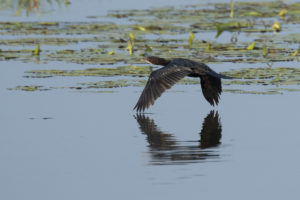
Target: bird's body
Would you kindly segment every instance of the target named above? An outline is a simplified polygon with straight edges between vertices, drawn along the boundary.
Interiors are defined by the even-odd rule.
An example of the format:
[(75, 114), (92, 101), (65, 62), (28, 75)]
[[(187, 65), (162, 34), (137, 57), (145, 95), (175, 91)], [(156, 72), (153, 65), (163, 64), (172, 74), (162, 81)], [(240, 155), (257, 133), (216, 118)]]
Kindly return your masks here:
[(221, 82), (221, 78), (231, 78), (217, 73), (211, 69), (205, 64), (186, 59), (178, 58), (170, 61), (159, 57), (150, 56), (146, 58), (146, 61), (152, 64), (160, 65), (165, 66), (151, 73), (144, 89), (134, 109), (138, 111), (143, 111), (151, 105), (153, 105), (156, 99), (161, 96), (164, 91), (170, 88), (180, 80), (186, 76), (191, 77), (199, 77), (200, 79), (203, 94), (206, 100), (212, 105), (218, 104), (221, 92), (222, 92)]

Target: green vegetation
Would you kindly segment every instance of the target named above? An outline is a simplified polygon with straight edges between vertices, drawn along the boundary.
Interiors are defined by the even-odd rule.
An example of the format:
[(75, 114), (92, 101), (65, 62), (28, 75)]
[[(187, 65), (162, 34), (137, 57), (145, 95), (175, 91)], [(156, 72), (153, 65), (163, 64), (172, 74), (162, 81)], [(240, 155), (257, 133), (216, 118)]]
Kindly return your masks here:
[(140, 77), (144, 77), (149, 75), (152, 71), (152, 67), (150, 66), (145, 67), (141, 66), (120, 66), (122, 67), (112, 68), (90, 68), (82, 70), (69, 70), (71, 71), (65, 70), (32, 70), (25, 72), (31, 74), (26, 76), (28, 78), (41, 78), (57, 76), (97, 76), (101, 77), (114, 76), (123, 76)]
[[(280, 87), (278, 86), (298, 86), (300, 78), (298, 68), (289, 68), (288, 62), (298, 61), (299, 52), (300, 34), (290, 31), (291, 27), (300, 24), (300, 3), (286, 4), (278, 1), (270, 2), (232, 2), (225, 3), (219, 3), (207, 5), (194, 5), (183, 7), (164, 7), (142, 10), (111, 10), (107, 16), (90, 16), (90, 17), (109, 20), (121, 19), (131, 23), (69, 22), (0, 22), (1, 47), (0, 54), (0, 61), (17, 60), (27, 62), (34, 62), (38, 59), (45, 62), (60, 61), (77, 64), (92, 65), (96, 67), (79, 70), (75, 68), (67, 70), (56, 69), (48, 70), (44, 69), (26, 71), (25, 78), (45, 78), (57, 76), (86, 76), (115, 77), (110, 80), (101, 80), (95, 83), (81, 83), (77, 86), (67, 88), (79, 90), (95, 88), (113, 88), (144, 85), (147, 77), (152, 71), (152, 67), (140, 65), (145, 63), (140, 59), (146, 54), (156, 55), (167, 58), (179, 57), (192, 59), (200, 62), (213, 63), (240, 63), (241, 68), (246, 63), (258, 63), (261, 67), (267, 63), (285, 62), (286, 66), (278, 67), (236, 69), (223, 73), (236, 79), (223, 81), (225, 85), (238, 87), (240, 89), (228, 89), (224, 91), (238, 93), (256, 93), (251, 90), (241, 90), (239, 86), (264, 85), (263, 91), (257, 91), (256, 94), (276, 94), (288, 91), (297, 91), (297, 89)], [(19, 86), (13, 89), (28, 91), (36, 91), (43, 90), (47, 87), (33, 86)], [(183, 79), (180, 84), (200, 84), (198, 79)], [(211, 33), (217, 36), (209, 40), (198, 36), (204, 33)], [(231, 39), (218, 41), (226, 33), (231, 35)], [(6, 39), (7, 35), (21, 36), (13, 39)], [(57, 89), (65, 87), (50, 87), (46, 89)], [(246, 42), (242, 38), (249, 38)], [(136, 77), (144, 77), (140, 79)]]
[(10, 90), (15, 90), (30, 91), (30, 92), (37, 91), (41, 91), (46, 90), (48, 89), (43, 89), (43, 86), (36, 86), (32, 85), (30, 86), (18, 86), (14, 88), (7, 88)]

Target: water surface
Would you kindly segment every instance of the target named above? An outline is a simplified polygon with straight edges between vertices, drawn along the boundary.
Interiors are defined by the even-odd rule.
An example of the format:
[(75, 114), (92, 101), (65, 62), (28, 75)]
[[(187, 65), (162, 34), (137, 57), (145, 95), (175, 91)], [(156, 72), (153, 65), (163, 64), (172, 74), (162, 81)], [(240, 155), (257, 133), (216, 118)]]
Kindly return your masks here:
[[(200, 199), (295, 199), (299, 196), (300, 172), (299, 147), (300, 141), (299, 130), (300, 109), (298, 105), (300, 92), (285, 92), (281, 95), (266, 95), (223, 93), (218, 107), (212, 107), (206, 102), (201, 93), (200, 85), (176, 85), (168, 92), (164, 93), (145, 114), (137, 114), (132, 110), (143, 88), (134, 86), (114, 89), (112, 93), (104, 93), (99, 90), (78, 90), (70, 88), (31, 92), (7, 89), (20, 85), (34, 85), (68, 87), (84, 82), (93, 82), (110, 78), (83, 76), (75, 77), (25, 78), (25, 71), (39, 69), (83, 69), (101, 66), (89, 64), (83, 65), (67, 62), (38, 60), (34, 61), (0, 60), (0, 94), (1, 98), (0, 111), (0, 161), (0, 198), (8, 200), (27, 199), (74, 199)], [(169, 1), (118, 1), (93, 1), (85, 5), (75, 0), (62, 14), (60, 9), (40, 18), (45, 21), (57, 15), (58, 20), (93, 20), (85, 16), (100, 15), (112, 8), (146, 8), (159, 5), (170, 5)], [(259, 67), (267, 63), (213, 63), (209, 65), (217, 71), (227, 71), (234, 68)], [(299, 68), (298, 62), (276, 62), (272, 67), (286, 65)], [(173, 5), (182, 5), (188, 3), (197, 3), (197, 1), (178, 1)], [(3, 21), (21, 19), (16, 17), (6, 16)], [(39, 20), (35, 15), (21, 20)], [(77, 5), (93, 7), (88, 9), (82, 9)], [(75, 44), (69, 48), (85, 48)], [(267, 86), (258, 85), (249, 87), (262, 88)], [(234, 86), (242, 89), (247, 86)], [(232, 86), (224, 86), (225, 90)], [(293, 86), (299, 89), (298, 85)]]

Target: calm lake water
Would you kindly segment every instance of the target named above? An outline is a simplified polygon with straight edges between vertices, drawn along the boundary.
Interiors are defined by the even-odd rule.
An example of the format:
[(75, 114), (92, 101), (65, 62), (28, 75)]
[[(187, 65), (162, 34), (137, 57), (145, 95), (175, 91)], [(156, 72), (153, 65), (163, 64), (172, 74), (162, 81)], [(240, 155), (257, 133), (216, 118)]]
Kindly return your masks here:
[[(7, 89), (20, 85), (71, 85), (78, 82), (98, 81), (99, 77), (54, 77), (50, 79), (24, 79), (24, 72), (31, 69), (76, 67), (81, 68), (96, 67), (61, 62), (27, 63), (12, 61), (0, 61), (0, 94), (1, 98), (0, 111), (0, 199), (11, 200), (20, 200), (113, 199), (226, 199), (299, 199), (300, 171), (300, 136), (299, 131), (300, 121), (299, 92), (291, 92), (280, 95), (262, 95), (222, 93), (220, 105), (212, 108), (203, 98), (199, 85), (177, 85), (163, 95), (147, 113), (138, 115), (132, 110), (143, 88), (139, 87), (130, 87), (118, 89), (116, 93), (105, 93), (59, 90), (28, 92)], [(69, 7), (59, 9), (39, 18), (32, 16), (21, 20), (73, 20), (71, 19), (90, 20), (85, 16), (105, 14), (108, 9), (132, 8), (145, 8), (160, 5), (170, 5), (170, 1), (97, 1), (82, 6), (89, 9), (81, 9), (82, 1), (73, 1)], [(235, 63), (209, 65), (217, 71), (224, 71), (228, 68), (243, 67)], [(173, 4), (178, 5), (199, 2), (176, 0)], [(21, 19), (8, 14), (2, 21)], [(259, 64), (248, 64), (256, 68)], [(300, 67), (295, 61), (292, 65)]]

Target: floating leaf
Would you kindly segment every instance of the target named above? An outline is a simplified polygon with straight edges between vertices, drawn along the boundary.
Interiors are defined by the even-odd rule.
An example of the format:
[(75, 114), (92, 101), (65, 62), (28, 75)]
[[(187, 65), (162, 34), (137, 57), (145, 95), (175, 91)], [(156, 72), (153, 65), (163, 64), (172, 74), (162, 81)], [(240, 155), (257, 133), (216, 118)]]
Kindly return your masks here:
[(66, 5), (68, 5), (72, 3), (68, 0), (65, 0), (64, 3)]
[(241, 16), (262, 16), (262, 14), (258, 12), (254, 11), (250, 11), (252, 12), (247, 12), (242, 14)]
[(206, 48), (205, 51), (208, 52), (209, 52), (211, 48), (211, 44), (209, 43), (208, 43)]
[[(41, 86), (36, 86), (32, 85), (28, 86), (27, 85), (23, 86), (18, 86), (14, 88), (8, 88), (8, 90), (19, 90), (32, 92), (37, 90), (43, 90), (43, 89), (40, 89), (43, 87)], [(45, 88), (44, 91), (45, 90), (46, 90)]]
[(133, 53), (133, 49), (135, 36), (130, 32), (129, 34), (130, 40), (129, 38), (128, 45), (127, 50), (128, 50), (130, 55), (134, 54)]
[(34, 52), (34, 56), (35, 54), (36, 56), (40, 54), (40, 45), (38, 43)]
[(299, 52), (297, 49), (296, 51), (291, 54), (291, 56), (293, 56), (296, 61), (298, 61), (298, 57), (297, 56)]
[(130, 55), (134, 54), (133, 53), (133, 44), (130, 39), (128, 42), (128, 45), (127, 50), (128, 50)]
[(298, 50), (297, 50), (290, 55), (296, 57), (298, 54)]
[(287, 14), (287, 10), (286, 9), (282, 9), (279, 13), (278, 15), (282, 17), (283, 17)]
[(262, 50), (263, 57), (264, 56), (268, 55), (267, 54), (267, 50), (266, 45), (263, 45)]
[(251, 91), (236, 89), (225, 89), (222, 91), (227, 92), (242, 94), (250, 94), (263, 95), (278, 94), (282, 94), (281, 92), (275, 91)]
[(251, 43), (247, 48), (247, 50), (253, 50), (256, 44), (255, 40), (254, 42)]
[[(137, 26), (137, 28), (141, 31), (146, 31), (146, 28), (141, 26)], [(132, 36), (134, 37), (133, 34)], [(134, 39), (134, 38), (133, 37), (133, 39)]]
[(112, 55), (116, 54), (115, 53), (114, 51), (111, 51), (107, 54)]
[(275, 81), (280, 81), (279, 76), (279, 72), (278, 74), (277, 72)]
[(132, 41), (133, 39), (134, 41), (135, 37), (130, 31), (129, 36)]
[(194, 32), (190, 32), (189, 39), (188, 38), (189, 48), (191, 48), (193, 41), (195, 37), (193, 33)]
[(74, 70), (33, 70), (27, 71), (25, 72), (31, 75), (27, 77), (42, 78), (56, 76), (94, 76), (105, 77), (120, 76), (124, 76), (137, 77), (135, 76), (143, 77), (148, 76), (152, 71), (152, 67), (150, 66), (135, 66), (130, 65), (126, 66), (113, 67), (95, 68), (90, 68), (79, 70), (80, 69)]
[(273, 23), (272, 28), (275, 33), (280, 31), (281, 30), (280, 23), (278, 22), (274, 22), (274, 25)]
[(146, 50), (144, 51), (148, 52), (152, 52), (152, 48), (147, 45), (145, 45)]
[(217, 33), (215, 37), (217, 38), (222, 34), (223, 30), (222, 26), (220, 24), (216, 24), (217, 32)]
[(230, 5), (231, 9), (230, 14), (230, 18), (233, 18), (234, 16), (234, 2), (235, 1), (231, 0)]
[[(100, 53), (102, 52), (98, 49), (94, 48), (89, 50), (92, 52), (95, 53)], [(71, 53), (72, 53), (72, 51), (68, 51)]]

